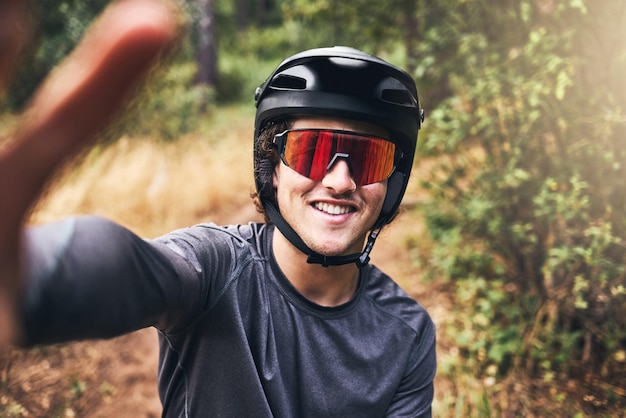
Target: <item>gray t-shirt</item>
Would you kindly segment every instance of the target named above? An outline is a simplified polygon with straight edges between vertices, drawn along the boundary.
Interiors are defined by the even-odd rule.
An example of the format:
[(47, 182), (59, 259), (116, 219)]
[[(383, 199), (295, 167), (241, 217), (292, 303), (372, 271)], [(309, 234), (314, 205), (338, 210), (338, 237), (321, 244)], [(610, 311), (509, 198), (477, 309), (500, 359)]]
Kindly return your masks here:
[(338, 307), (325, 307), (312, 303), (296, 291), (275, 262), (271, 244), (274, 227), (256, 223), (227, 227), (205, 224), (179, 230), (153, 240), (143, 240), (125, 228), (98, 217), (80, 217), (29, 229), (25, 235), (27, 283), (22, 313), (27, 345), (91, 338), (107, 338), (149, 326), (158, 328), (160, 336), (159, 391), (165, 417), (430, 417), (436, 366), (434, 325), (426, 311), (374, 265), (362, 267), (358, 289), (352, 300)]

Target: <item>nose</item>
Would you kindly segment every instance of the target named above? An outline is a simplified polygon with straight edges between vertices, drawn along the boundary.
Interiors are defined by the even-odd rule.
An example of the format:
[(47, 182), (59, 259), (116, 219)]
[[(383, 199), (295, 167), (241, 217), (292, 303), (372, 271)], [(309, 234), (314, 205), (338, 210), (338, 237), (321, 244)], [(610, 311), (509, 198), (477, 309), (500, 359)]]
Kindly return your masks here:
[(351, 175), (348, 163), (344, 159), (340, 159), (334, 163), (322, 180), (322, 185), (327, 188), (332, 189), (337, 193), (340, 194), (356, 190), (356, 184)]

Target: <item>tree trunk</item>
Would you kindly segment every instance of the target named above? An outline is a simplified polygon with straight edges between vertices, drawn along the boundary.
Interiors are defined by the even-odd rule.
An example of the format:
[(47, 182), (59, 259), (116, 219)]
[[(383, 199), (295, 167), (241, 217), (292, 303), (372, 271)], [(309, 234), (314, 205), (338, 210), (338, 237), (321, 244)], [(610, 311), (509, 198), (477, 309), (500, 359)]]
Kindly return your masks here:
[(248, 15), (248, 0), (237, 0), (236, 5), (237, 23), (239, 31), (244, 31), (248, 28), (249, 24)]
[(404, 19), (405, 29), (406, 65), (406, 69), (411, 75), (415, 76), (415, 72), (417, 65), (417, 57), (418, 27), (417, 13), (418, 2), (409, 0), (410, 1), (404, 1), (404, 11), (405, 21)]
[(198, 69), (195, 80), (196, 85), (205, 85), (211, 87), (215, 87), (217, 83), (217, 46), (214, 16), (213, 12), (214, 0), (197, 0), (199, 15), (197, 30), (198, 43), (197, 50), (197, 59)]

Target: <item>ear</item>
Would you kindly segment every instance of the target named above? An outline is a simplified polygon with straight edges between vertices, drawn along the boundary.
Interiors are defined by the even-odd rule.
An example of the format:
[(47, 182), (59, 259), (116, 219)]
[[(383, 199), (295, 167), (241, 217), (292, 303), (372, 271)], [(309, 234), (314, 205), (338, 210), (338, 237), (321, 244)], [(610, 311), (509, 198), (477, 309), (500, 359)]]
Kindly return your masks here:
[(280, 174), (279, 175), (280, 166), (282, 165), (278, 164), (273, 168), (272, 173), (272, 183), (274, 188), (277, 188), (278, 186)]

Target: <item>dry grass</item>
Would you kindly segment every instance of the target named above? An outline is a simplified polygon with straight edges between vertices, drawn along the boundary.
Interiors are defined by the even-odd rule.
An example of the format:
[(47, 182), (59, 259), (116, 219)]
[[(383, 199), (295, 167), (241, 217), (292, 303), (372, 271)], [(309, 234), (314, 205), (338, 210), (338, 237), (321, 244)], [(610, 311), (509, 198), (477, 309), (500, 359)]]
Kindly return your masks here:
[(204, 221), (225, 222), (245, 221), (255, 215), (249, 194), (253, 187), (252, 164), (252, 124), (240, 120), (237, 124), (215, 130), (213, 139), (196, 134), (185, 137), (176, 142), (165, 142), (148, 138), (123, 138), (113, 144), (98, 146), (80, 160), (70, 164), (52, 184), (46, 196), (42, 199), (32, 217), (34, 223), (45, 222), (70, 215), (90, 213), (106, 216), (130, 227), (142, 235), (152, 237), (176, 228)]

